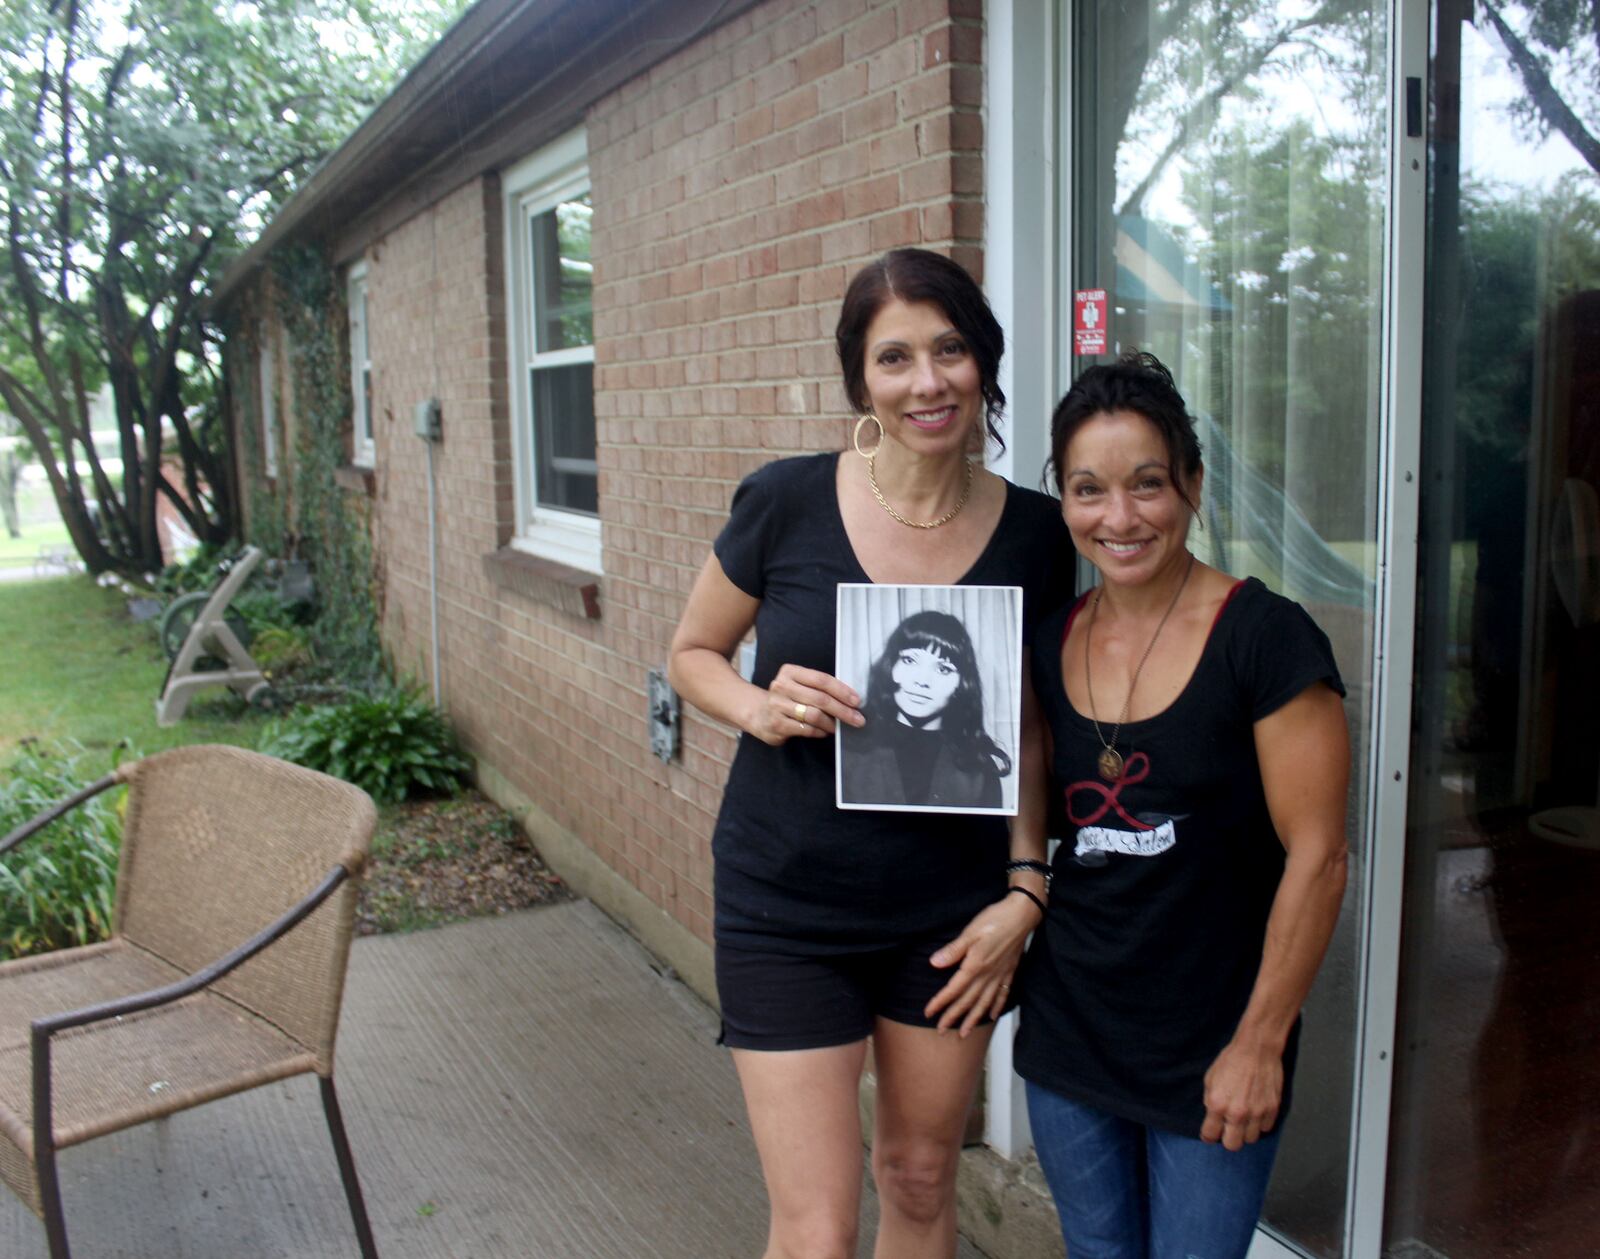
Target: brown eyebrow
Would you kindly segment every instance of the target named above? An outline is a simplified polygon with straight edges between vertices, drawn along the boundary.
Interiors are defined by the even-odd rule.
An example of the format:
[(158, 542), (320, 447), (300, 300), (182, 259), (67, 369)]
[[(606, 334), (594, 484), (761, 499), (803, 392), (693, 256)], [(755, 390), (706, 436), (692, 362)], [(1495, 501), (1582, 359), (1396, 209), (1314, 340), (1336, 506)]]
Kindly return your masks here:
[[(909, 349), (911, 344), (899, 339), (886, 339), (870, 346), (870, 352), (876, 353), (886, 348), (894, 348)], [(930, 340), (935, 343), (954, 337), (965, 340), (960, 331), (952, 326), (936, 334)]]
[[(1134, 468), (1134, 475), (1138, 475), (1149, 469), (1155, 469), (1164, 472), (1168, 471), (1167, 465), (1159, 461), (1147, 461)], [(1067, 479), (1080, 476), (1096, 477), (1098, 474), (1087, 468), (1070, 469), (1066, 474)]]

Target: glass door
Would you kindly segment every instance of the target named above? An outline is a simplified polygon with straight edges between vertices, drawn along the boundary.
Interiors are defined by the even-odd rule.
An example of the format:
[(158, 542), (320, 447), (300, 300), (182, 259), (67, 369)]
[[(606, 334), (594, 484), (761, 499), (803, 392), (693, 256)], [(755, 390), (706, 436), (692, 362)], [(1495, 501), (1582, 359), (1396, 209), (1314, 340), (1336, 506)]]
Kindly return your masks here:
[(1600, 6), (1536, 0), (1436, 0), (1432, 14), (1430, 151), (1416, 671), (1397, 1038), (1383, 1252), (1399, 1259), (1580, 1259), (1600, 1252), (1600, 502)]
[(1268, 1227), (1308, 1254), (1332, 1257), (1346, 1253), (1361, 972), (1362, 889), (1372, 844), (1364, 823), (1373, 752), (1382, 438), (1386, 207), (1389, 187), (1390, 5), (1368, 0), (1081, 0), (1069, 6), (1069, 284), (1077, 329), (1070, 373), (1133, 346), (1153, 352), (1171, 367), (1200, 424), (1207, 476), (1202, 530), (1190, 535), (1201, 558), (1238, 576), (1253, 575), (1304, 604), (1330, 635), (1349, 691), (1347, 711), (1355, 756), (1350, 804), (1352, 873), (1343, 919), (1306, 1013), (1295, 1100), (1266, 1211)]

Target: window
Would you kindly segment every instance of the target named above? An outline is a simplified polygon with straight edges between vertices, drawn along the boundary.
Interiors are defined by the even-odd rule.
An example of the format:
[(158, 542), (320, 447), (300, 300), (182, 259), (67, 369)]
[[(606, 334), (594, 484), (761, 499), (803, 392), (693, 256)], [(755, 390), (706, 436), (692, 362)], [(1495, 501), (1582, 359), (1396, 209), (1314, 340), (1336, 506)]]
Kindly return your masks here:
[(509, 325), (517, 468), (517, 546), (591, 572), (600, 570), (600, 546), (593, 382), (592, 272), (590, 248), (592, 211), (583, 131), (574, 131), (505, 172)]
[(275, 479), (278, 475), (277, 428), (274, 381), (275, 354), (274, 340), (269, 332), (263, 327), (259, 353), (261, 432), (264, 471), (267, 477)]
[(368, 330), (368, 292), (366, 263), (357, 263), (350, 271), (347, 288), (350, 334), (349, 341), (351, 364), (353, 412), (352, 421), (352, 464), (370, 469), (375, 464), (375, 448), (373, 432), (372, 368)]

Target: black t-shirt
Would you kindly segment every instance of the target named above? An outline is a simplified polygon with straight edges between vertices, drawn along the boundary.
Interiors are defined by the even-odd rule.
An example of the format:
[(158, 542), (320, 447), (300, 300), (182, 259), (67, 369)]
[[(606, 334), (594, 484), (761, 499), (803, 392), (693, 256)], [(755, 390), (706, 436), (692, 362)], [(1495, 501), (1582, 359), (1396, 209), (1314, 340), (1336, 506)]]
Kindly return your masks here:
[[(1007, 828), (1004, 817), (836, 809), (833, 740), (794, 738), (775, 748), (745, 734), (739, 741), (713, 837), (716, 938), (722, 942), (797, 954), (840, 952), (885, 947), (963, 923), (1004, 892)], [(774, 461), (747, 477), (736, 491), (728, 522), (714, 544), (723, 571), (738, 588), (760, 601), (753, 683), (765, 687), (785, 662), (832, 673), (835, 667), (837, 585), (868, 582), (846, 535), (836, 491), (837, 452)], [(959, 584), (1022, 586), (1025, 625), (1065, 594), (1071, 551), (1055, 499), (1008, 484), (1002, 515), (985, 549)]]
[[(1320, 680), (1345, 693), (1328, 639), (1302, 608), (1250, 578), (1235, 586), (1214, 624), (1193, 675), (1176, 700), (1161, 714), (1122, 726), (1116, 746), (1126, 759), (1121, 779), (1107, 784), (1096, 771), (1101, 746), (1090, 719), (1073, 709), (1062, 682), (1061, 643), (1082, 600), (1045, 618), (1035, 630), (1032, 673), (1054, 742), (1052, 790), (1066, 809), (1069, 825), (1055, 858), (1048, 913), (1023, 966), (1021, 1025), (1014, 1060), (1024, 1078), (1109, 1113), (1186, 1135), (1197, 1136), (1204, 1118), (1203, 1075), (1237, 1028), (1258, 974), (1267, 918), (1284, 866), (1284, 853), (1268, 812), (1254, 744), (1254, 725)], [(1285, 1110), (1298, 1028), (1285, 1055)]]

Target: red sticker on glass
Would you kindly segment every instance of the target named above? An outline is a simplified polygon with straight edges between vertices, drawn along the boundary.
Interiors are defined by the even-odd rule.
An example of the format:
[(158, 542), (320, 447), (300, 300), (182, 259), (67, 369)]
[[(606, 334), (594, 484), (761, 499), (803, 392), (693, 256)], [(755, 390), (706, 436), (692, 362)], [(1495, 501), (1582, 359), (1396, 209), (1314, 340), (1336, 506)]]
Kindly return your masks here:
[(1108, 341), (1107, 314), (1107, 293), (1102, 289), (1076, 291), (1074, 298), (1074, 353), (1078, 356), (1106, 354)]

